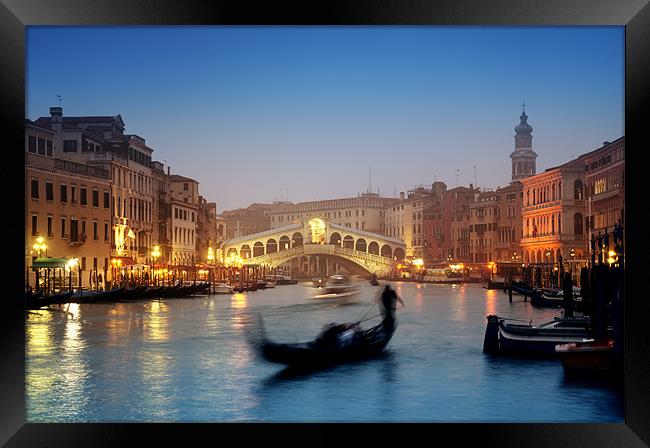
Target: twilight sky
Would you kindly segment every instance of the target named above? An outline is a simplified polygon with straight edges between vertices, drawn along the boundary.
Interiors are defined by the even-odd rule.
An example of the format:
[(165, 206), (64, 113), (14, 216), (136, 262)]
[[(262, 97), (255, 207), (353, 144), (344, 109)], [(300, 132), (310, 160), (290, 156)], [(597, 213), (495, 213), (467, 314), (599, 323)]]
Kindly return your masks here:
[(122, 114), (127, 132), (141, 136), (154, 151), (153, 158), (171, 166), (171, 172), (198, 179), (202, 196), (217, 203), (217, 212), (280, 199), (299, 201), (356, 196), (368, 188), (370, 166), (372, 189), (389, 198), (418, 184), (444, 181), (449, 188), (459, 185), (474, 183), (474, 165), (477, 185), (492, 189), (510, 182), (510, 154), (514, 148), (514, 127), (518, 124), (524, 100), (533, 132), (533, 148), (538, 154), (538, 173), (624, 135), (624, 27), (444, 27), (440, 26), (384, 27), (135, 27), (27, 27), (27, 118), (47, 116), (61, 94), (64, 116)]

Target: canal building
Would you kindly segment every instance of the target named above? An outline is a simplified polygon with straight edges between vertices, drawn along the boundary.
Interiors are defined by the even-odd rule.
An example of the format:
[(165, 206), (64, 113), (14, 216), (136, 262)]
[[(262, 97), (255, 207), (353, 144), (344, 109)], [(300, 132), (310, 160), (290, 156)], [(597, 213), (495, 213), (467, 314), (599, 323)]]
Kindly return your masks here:
[(110, 116), (94, 116), (64, 117), (62, 107), (50, 107), (50, 117), (41, 117), (34, 121), (40, 126), (54, 130), (54, 153), (59, 157), (80, 164), (108, 170), (111, 180), (111, 210), (113, 215), (111, 224), (113, 233), (111, 257), (121, 260), (125, 265), (144, 264), (149, 263), (149, 249), (152, 244), (154, 194), (152, 184), (151, 154), (154, 150), (147, 146), (144, 138), (134, 134), (124, 134), (125, 124), (120, 115)]
[(198, 187), (199, 183), (195, 180), (181, 175), (169, 174), (166, 179), (168, 188), (170, 209), (171, 213), (169, 226), (171, 233), (171, 263), (175, 265), (191, 266), (198, 260), (197, 241), (197, 217), (199, 205), (199, 196)]
[(522, 225), (524, 234), (521, 243), (525, 263), (557, 263), (561, 255), (564, 260), (585, 258), (587, 253), (587, 239), (585, 229), (586, 203), (584, 190), (585, 166), (583, 158), (578, 158), (556, 167), (550, 168), (541, 173), (522, 179), (523, 191)]
[(378, 193), (368, 191), (358, 195), (357, 197), (311, 201), (293, 203), (286, 201), (277, 201), (273, 203), (270, 214), (271, 228), (276, 228), (299, 222), (310, 217), (325, 218), (335, 224), (354, 229), (383, 234), (385, 227), (385, 208), (389, 205), (395, 203), (397, 199), (380, 197)]
[[(25, 252), (26, 268), (37, 257), (78, 258), (78, 267), (72, 271), (75, 278), (80, 268), (83, 281), (87, 281), (87, 275), (92, 270), (106, 277), (111, 253), (111, 235), (110, 226), (112, 215), (110, 204), (111, 179), (108, 171), (100, 167), (94, 167), (61, 158), (57, 141), (57, 130), (26, 120), (25, 131)], [(43, 245), (43, 250), (34, 250), (33, 245), (40, 237)]]
[(271, 229), (271, 218), (272, 204), (260, 203), (254, 203), (246, 207), (222, 212), (220, 216), (225, 223), (225, 239), (227, 240), (265, 231)]
[(610, 235), (616, 224), (625, 225), (624, 205), (625, 201), (625, 137), (621, 137), (612, 142), (603, 142), (603, 146), (582, 156), (585, 166), (585, 177), (587, 208), (586, 218), (589, 238), (593, 235), (603, 234), (607, 231)]

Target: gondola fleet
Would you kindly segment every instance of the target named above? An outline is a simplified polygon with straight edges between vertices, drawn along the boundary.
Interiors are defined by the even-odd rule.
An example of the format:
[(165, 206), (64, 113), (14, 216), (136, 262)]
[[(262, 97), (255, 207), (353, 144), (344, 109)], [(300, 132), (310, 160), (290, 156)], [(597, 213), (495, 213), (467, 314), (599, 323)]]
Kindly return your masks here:
[(210, 284), (206, 282), (200, 282), (187, 285), (178, 284), (170, 286), (137, 286), (130, 288), (120, 287), (104, 291), (89, 290), (61, 292), (45, 296), (42, 290), (25, 294), (26, 309), (39, 309), (51, 305), (70, 303), (107, 303), (149, 299), (158, 298), (180, 298), (193, 296), (197, 294), (204, 294), (208, 292)]
[(531, 321), (527, 322), (496, 315), (488, 315), (483, 348), (484, 353), (524, 357), (549, 357), (560, 358), (566, 376), (604, 374), (612, 374), (620, 371), (616, 363), (615, 344), (616, 337), (615, 326), (616, 322), (608, 314), (614, 305), (604, 306), (600, 308), (583, 300), (580, 288), (572, 286), (566, 291), (566, 298), (563, 290), (529, 287), (521, 282), (511, 281), (512, 291), (521, 294), (530, 299), (531, 305), (538, 308), (564, 308), (564, 313), (550, 321), (535, 325)]

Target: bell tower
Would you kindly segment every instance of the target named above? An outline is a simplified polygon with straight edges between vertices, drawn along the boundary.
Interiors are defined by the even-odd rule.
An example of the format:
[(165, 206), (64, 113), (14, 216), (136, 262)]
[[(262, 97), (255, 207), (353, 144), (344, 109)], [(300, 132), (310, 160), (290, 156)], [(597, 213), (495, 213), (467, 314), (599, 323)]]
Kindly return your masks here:
[(514, 129), (516, 133), (514, 137), (515, 141), (515, 149), (510, 155), (512, 166), (512, 182), (518, 181), (526, 177), (536, 174), (536, 161), (537, 155), (532, 149), (532, 128), (527, 122), (528, 117), (525, 112), (525, 103), (521, 105), (523, 109), (520, 118), (520, 123)]

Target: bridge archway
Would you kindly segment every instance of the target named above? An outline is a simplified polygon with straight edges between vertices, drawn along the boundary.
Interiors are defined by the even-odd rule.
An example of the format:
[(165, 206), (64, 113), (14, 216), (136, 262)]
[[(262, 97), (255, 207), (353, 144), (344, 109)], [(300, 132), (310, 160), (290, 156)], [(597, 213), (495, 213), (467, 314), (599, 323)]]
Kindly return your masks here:
[(272, 238), (267, 240), (266, 248), (266, 252), (267, 254), (274, 253), (278, 251), (278, 247), (277, 242), (275, 239)]
[(388, 245), (383, 245), (381, 249), (381, 256), (389, 258), (392, 258), (392, 250), (390, 246)]
[(355, 250), (363, 252), (366, 252), (367, 247), (366, 240), (363, 238), (358, 238), (355, 244)]
[(341, 235), (337, 232), (335, 232), (331, 234), (330, 239), (330, 244), (334, 244), (341, 247), (342, 241)]
[(398, 261), (403, 261), (404, 259), (404, 250), (400, 248), (396, 248), (394, 252), (394, 255)]
[(230, 248), (225, 256), (229, 259), (233, 258), (237, 256), (238, 256), (238, 252), (236, 248)]
[(303, 236), (301, 233), (297, 232), (295, 232), (292, 236), (292, 247), (298, 247), (303, 246)]
[(354, 249), (354, 240), (352, 236), (348, 235), (344, 237), (343, 242), (343, 247), (350, 249)]
[(251, 249), (249, 245), (247, 244), (245, 244), (241, 247), (240, 252), (240, 257), (243, 259), (247, 259), (251, 257)]
[(379, 255), (379, 247), (378, 243), (373, 241), (368, 246), (368, 253)]
[(288, 236), (284, 235), (279, 239), (279, 251), (281, 251), (286, 250), (290, 248), (290, 241)]
[(260, 241), (258, 241), (254, 243), (253, 250), (253, 257), (261, 256), (264, 255), (264, 244)]

